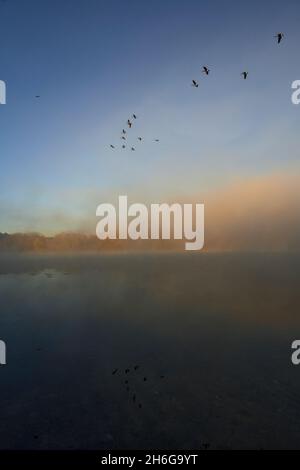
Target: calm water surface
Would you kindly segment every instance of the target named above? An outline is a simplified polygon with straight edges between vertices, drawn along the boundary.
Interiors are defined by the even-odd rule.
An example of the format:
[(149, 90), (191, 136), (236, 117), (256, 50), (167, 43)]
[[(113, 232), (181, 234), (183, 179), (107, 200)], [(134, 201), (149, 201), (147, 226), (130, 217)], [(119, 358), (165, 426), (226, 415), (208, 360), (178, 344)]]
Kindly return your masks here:
[(0, 368), (0, 449), (107, 449), (123, 448), (198, 449), (208, 446), (213, 449), (264, 448), (300, 448), (300, 368), (291, 364), (291, 341), (300, 338), (300, 255), (197, 255), (184, 254), (180, 255), (57, 256), (45, 255), (0, 255), (0, 336), (7, 344), (7, 365)]

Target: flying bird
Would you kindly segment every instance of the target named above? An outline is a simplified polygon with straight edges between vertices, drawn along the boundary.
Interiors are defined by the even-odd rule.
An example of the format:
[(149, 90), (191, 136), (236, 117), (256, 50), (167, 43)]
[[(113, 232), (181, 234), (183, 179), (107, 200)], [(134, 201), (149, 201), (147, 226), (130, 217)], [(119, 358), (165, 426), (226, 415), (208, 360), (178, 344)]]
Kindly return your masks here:
[(133, 147), (131, 147), (131, 151), (135, 151), (135, 148)]
[(137, 140), (142, 141), (142, 138), (140, 137), (137, 138), (139, 139)]
[(117, 373), (118, 369), (114, 369), (112, 373), (112, 375), (115, 375)]
[(209, 67), (203, 66), (203, 68), (202, 72), (206, 74), (207, 75), (209, 75), (210, 71), (208, 68)]
[(113, 149), (115, 149), (115, 146), (111, 144), (110, 143), (110, 147)]
[(124, 136), (122, 136), (121, 139), (126, 140), (126, 137)]
[(244, 79), (245, 80), (246, 80), (248, 76), (248, 72), (244, 71), (246, 72), (242, 72), (241, 75)]
[(127, 147), (123, 144), (122, 147), (124, 149)]
[(155, 139), (155, 142), (159, 142), (159, 139)]
[(280, 44), (284, 36), (284, 34), (282, 33), (278, 33), (273, 37), (277, 38), (277, 43)]
[(195, 80), (192, 80), (192, 86), (193, 86), (197, 88), (198, 88), (199, 85), (198, 84)]
[(126, 132), (123, 128), (122, 133), (125, 134), (126, 134)]
[(133, 115), (133, 118), (136, 119), (137, 119), (137, 117), (134, 113)]
[(128, 118), (127, 123), (130, 129), (132, 126), (132, 124), (130, 120)]

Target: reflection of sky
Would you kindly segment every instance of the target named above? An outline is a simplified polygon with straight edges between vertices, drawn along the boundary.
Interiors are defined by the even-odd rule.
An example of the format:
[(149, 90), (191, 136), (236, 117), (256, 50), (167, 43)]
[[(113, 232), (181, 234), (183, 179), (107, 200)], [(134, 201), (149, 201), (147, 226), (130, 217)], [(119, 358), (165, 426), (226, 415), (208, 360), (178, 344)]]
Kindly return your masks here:
[[(5, 80), (8, 88), (7, 105), (0, 107), (0, 231), (41, 228), (36, 222), (42, 214), (58, 231), (86, 212), (94, 214), (95, 206), (104, 195), (140, 193), (152, 199), (174, 193), (187, 194), (197, 188), (218, 187), (237, 175), (251, 176), (293, 166), (298, 158), (297, 143), (299, 108), (291, 104), (291, 82), (300, 78), (298, 58), (300, 6), (296, 0), (259, 2), (175, 0), (143, 2), (139, 1), (59, 0), (10, 0), (0, 4), (2, 23), (0, 33), (1, 55), (1, 79)], [(133, 111), (139, 116), (130, 133), (137, 152), (110, 150), (110, 142), (120, 147), (120, 131)], [(279, 47), (273, 37), (277, 31), (285, 31), (286, 37)], [(200, 73), (203, 64), (211, 67), (211, 75), (207, 77)], [(239, 75), (242, 70), (249, 70), (249, 81), (243, 81)], [(193, 77), (201, 83), (197, 90), (189, 86)], [(141, 145), (136, 141), (138, 134), (145, 139)], [(154, 137), (160, 139), (159, 145), (153, 142)], [(44, 222), (43, 229), (51, 228)]]

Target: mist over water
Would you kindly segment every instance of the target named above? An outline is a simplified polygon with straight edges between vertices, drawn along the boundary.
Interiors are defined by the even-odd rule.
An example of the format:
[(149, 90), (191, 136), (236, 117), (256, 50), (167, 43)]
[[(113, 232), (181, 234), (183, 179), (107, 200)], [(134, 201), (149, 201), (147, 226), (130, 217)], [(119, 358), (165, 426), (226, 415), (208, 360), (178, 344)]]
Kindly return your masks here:
[[(7, 364), (1, 371), (0, 397), (1, 401), (0, 448), (37, 449), (110, 449), (125, 448), (198, 449), (207, 444), (212, 448), (298, 448), (300, 440), (299, 419), (300, 370), (291, 364), (291, 342), (300, 337), (300, 300), (298, 292), (300, 269), (300, 255), (262, 254), (235, 254), (120, 255), (116, 256), (84, 255), (2, 255), (0, 263), (0, 299), (1, 303), (0, 336), (7, 343)], [(131, 369), (136, 363), (141, 367), (136, 372)], [(126, 391), (125, 378), (129, 381), (130, 391)], [(125, 377), (125, 368), (130, 368), (130, 373)]]

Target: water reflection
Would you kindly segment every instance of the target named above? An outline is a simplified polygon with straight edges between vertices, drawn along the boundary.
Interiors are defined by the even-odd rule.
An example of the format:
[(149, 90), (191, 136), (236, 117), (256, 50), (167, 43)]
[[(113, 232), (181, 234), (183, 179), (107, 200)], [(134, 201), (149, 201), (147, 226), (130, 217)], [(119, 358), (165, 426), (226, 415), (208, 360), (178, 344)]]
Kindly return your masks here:
[[(284, 255), (206, 255), (192, 256), (181, 255), (87, 256), (3, 256), (0, 265), (1, 335), (8, 347), (8, 365), (1, 369), (0, 395), (2, 406), (0, 425), (0, 447), (5, 448), (164, 448), (176, 449), (201, 448), (209, 444), (210, 448), (243, 448), (298, 447), (300, 370), (290, 364), (290, 342), (300, 336), (298, 281), (300, 272), (300, 256)], [(133, 374), (134, 363), (140, 365), (139, 374)], [(116, 367), (119, 374), (111, 375)], [(129, 367), (132, 374), (124, 374)]]

